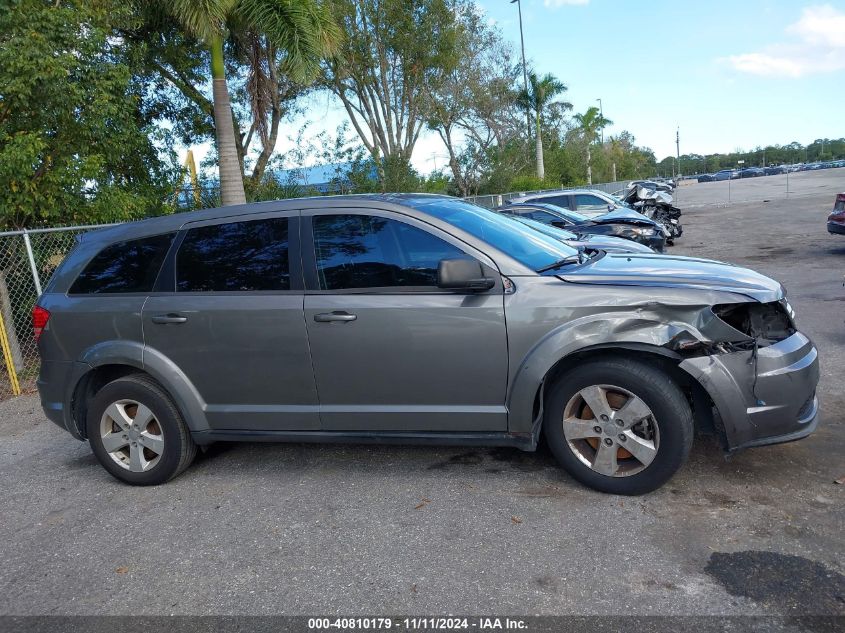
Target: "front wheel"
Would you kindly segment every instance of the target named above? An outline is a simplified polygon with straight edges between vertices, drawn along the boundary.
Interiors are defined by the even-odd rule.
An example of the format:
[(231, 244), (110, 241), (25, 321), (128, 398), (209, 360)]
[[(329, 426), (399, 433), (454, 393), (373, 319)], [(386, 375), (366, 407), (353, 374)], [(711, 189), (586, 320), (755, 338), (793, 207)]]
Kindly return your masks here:
[(153, 485), (166, 482), (182, 472), (193, 460), (196, 454), (196, 446), (178, 409), (160, 385), (144, 374), (133, 374), (112, 381), (95, 394), (88, 407), (87, 428), (89, 442), (96, 457), (103, 467), (116, 478), (133, 485)]
[(544, 433), (550, 448), (560, 465), (580, 482), (597, 490), (614, 494), (635, 495), (653, 491), (670, 479), (686, 460), (692, 444), (693, 434), (693, 420), (689, 404), (681, 391), (668, 375), (655, 366), (644, 362), (622, 358), (590, 361), (562, 374), (550, 388), (547, 396), (544, 421)]

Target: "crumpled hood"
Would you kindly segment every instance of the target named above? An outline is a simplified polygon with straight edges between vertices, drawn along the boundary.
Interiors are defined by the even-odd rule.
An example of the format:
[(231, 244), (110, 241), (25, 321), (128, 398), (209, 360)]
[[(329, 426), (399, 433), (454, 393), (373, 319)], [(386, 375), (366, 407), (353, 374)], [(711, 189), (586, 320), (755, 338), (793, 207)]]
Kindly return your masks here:
[(612, 211), (599, 216), (590, 218), (592, 222), (601, 224), (622, 222), (628, 224), (657, 225), (657, 222), (638, 212), (632, 209), (618, 208)]
[(784, 291), (778, 282), (749, 269), (711, 260), (677, 256), (638, 254), (608, 254), (592, 260), (574, 270), (562, 272), (559, 277), (569, 282), (594, 284), (697, 288), (738, 293), (761, 302), (776, 301), (783, 297)]
[(584, 246), (597, 249), (605, 250), (609, 252), (630, 253), (639, 253), (654, 254), (653, 250), (647, 246), (628, 239), (611, 236), (586, 234), (578, 237), (578, 244)]

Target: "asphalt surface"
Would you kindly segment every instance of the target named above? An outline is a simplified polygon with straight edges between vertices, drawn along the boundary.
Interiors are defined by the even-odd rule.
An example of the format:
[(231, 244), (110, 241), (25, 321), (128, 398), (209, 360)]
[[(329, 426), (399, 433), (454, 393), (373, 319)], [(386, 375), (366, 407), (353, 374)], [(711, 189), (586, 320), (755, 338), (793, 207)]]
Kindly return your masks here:
[(670, 252), (733, 261), (775, 277), (786, 285), (801, 328), (816, 341), (821, 351), (821, 425), (812, 437), (792, 444), (749, 450), (726, 461), (712, 439), (698, 438), (685, 468), (660, 491), (635, 499), (603, 495), (584, 488), (556, 467), (547, 450), (532, 454), (506, 449), (233, 444), (216, 446), (176, 480), (157, 488), (132, 488), (116, 482), (96, 462), (88, 448), (45, 419), (34, 395), (0, 402), (0, 614), (683, 614), (845, 614), (845, 486), (833, 482), (845, 474), (845, 376), (845, 237), (827, 235), (824, 220), (837, 190), (845, 190), (845, 169), (790, 176), (802, 193), (788, 197), (777, 176), (732, 184), (732, 190), (759, 201), (725, 206), (717, 183), (689, 186), (680, 191), (685, 235)]

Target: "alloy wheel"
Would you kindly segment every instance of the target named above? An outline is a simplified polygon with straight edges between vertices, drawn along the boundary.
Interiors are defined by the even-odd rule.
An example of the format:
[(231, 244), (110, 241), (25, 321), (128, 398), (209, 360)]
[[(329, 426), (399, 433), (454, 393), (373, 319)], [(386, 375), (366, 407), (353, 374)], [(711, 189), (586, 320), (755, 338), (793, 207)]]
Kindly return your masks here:
[(156, 466), (160, 459), (164, 449), (164, 438), (161, 426), (152, 411), (141, 403), (134, 400), (124, 399), (115, 402), (108, 406), (102, 416), (100, 424), (100, 439), (105, 450), (115, 463), (132, 472), (144, 472)]
[(599, 474), (614, 477), (631, 476), (643, 471), (652, 463), (658, 453), (660, 438), (658, 423), (651, 410), (641, 398), (621, 387), (603, 384), (584, 387), (571, 397), (564, 408), (562, 423), (565, 438), (574, 455), (584, 464)]

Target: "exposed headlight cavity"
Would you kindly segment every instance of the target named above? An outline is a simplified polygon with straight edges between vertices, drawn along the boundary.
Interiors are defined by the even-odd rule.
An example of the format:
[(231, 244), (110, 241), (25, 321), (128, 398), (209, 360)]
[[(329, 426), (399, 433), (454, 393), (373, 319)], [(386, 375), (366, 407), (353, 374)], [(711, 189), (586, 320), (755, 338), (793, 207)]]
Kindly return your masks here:
[(796, 330), (785, 301), (762, 303), (753, 302), (736, 304), (721, 304), (713, 306), (712, 311), (721, 320), (739, 332), (756, 340), (758, 346), (767, 346), (785, 339), (794, 334)]

